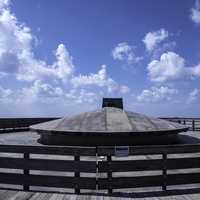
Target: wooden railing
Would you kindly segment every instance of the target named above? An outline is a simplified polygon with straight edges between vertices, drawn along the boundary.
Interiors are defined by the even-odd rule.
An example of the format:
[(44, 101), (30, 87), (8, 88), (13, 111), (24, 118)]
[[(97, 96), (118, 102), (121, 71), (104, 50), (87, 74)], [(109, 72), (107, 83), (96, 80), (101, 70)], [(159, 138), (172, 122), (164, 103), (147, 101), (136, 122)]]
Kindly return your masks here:
[[(22, 185), (24, 190), (28, 191), (33, 186), (64, 188), (70, 188), (74, 190), (74, 193), (80, 194), (85, 189), (98, 193), (107, 190), (108, 194), (114, 194), (116, 189), (160, 186), (161, 191), (167, 191), (169, 186), (174, 185), (174, 189), (178, 185), (200, 183), (200, 171), (192, 172), (193, 169), (200, 168), (200, 158), (199, 154), (191, 156), (189, 153), (200, 153), (200, 144), (194, 144), (192, 145), (183, 145), (139, 146), (129, 147), (129, 156), (121, 158), (122, 157), (116, 157), (116, 147), (66, 147), (32, 146), (0, 145), (0, 168), (4, 168), (4, 172), (0, 172), (0, 184), (7, 184)], [(54, 175), (58, 172), (73, 172), (73, 176), (63, 175)], [(9, 170), (12, 169), (22, 169), (24, 173), (14, 173)], [(21, 156), (13, 158), (10, 153), (18, 153)], [(49, 175), (44, 175), (44, 171), (54, 171)], [(135, 176), (132, 172), (141, 172), (139, 176)], [(177, 171), (181, 169), (188, 169), (184, 173)], [(39, 174), (32, 173), (32, 170), (39, 171)], [(158, 172), (157, 175), (150, 173), (153, 171)], [(124, 177), (123, 172), (130, 173)], [(190, 156), (182, 157), (183, 153)], [(57, 159), (53, 158), (52, 155), (58, 156)], [(144, 175), (144, 172), (149, 172), (149, 175)], [(9, 153), (3, 156), (2, 152)], [(175, 170), (174, 174), (169, 173), (173, 170)], [(62, 159), (58, 158), (58, 157), (65, 155)], [(41, 158), (42, 155), (46, 155), (45, 158)], [(144, 155), (138, 159), (138, 155)], [(99, 156), (103, 156), (102, 161)], [(86, 173), (86, 175), (82, 175), (82, 173)], [(112, 176), (114, 172), (116, 176)], [(93, 176), (88, 175), (93, 173)]]
[[(75, 188), (75, 193), (79, 193), (81, 189), (96, 189), (96, 178), (80, 177), (80, 172), (91, 173), (96, 174), (96, 160), (92, 161), (84, 161), (80, 160), (80, 156), (93, 156), (95, 159), (96, 153), (96, 148), (82, 147), (77, 148), (69, 147), (54, 147), (32, 146), (26, 146), (4, 145), (0, 145), (0, 151), (2, 156), (2, 152), (19, 154), (19, 157), (0, 157), (0, 168), (9, 169), (5, 171), (7, 172), (0, 173), (0, 183), (6, 184), (23, 185), (23, 189), (27, 191), (30, 190), (30, 186), (42, 186), (46, 187), (69, 188)], [(57, 176), (53, 174), (57, 172), (74, 172), (74, 176)], [(66, 156), (66, 159), (61, 160), (51, 158), (52, 155), (62, 156)], [(22, 169), (24, 173), (10, 173), (10, 169)], [(32, 155), (46, 155), (45, 157), (49, 159), (37, 158), (32, 158)], [(31, 170), (39, 170), (41, 174), (37, 175), (31, 174)], [(45, 171), (55, 171), (51, 173), (53, 175), (42, 175), (41, 170), (44, 174)], [(75, 159), (68, 159), (70, 155)]]
[(163, 119), (179, 123), (190, 127), (190, 129), (188, 130), (195, 131), (200, 131), (200, 118), (176, 118), (170, 117), (172, 118), (161, 118)]
[[(133, 160), (112, 160), (115, 154), (115, 148), (111, 147), (98, 147), (98, 155), (102, 155), (107, 156), (107, 161), (103, 161), (98, 163), (99, 172), (103, 172), (108, 174), (106, 178), (102, 178), (98, 179), (99, 189), (107, 189), (109, 193), (113, 193), (113, 189), (145, 187), (149, 187), (160, 186), (164, 192), (167, 190), (167, 186), (189, 184), (200, 183), (200, 173), (182, 173), (168, 174), (172, 170), (189, 169), (200, 168), (200, 157), (188, 157), (184, 158), (179, 154), (195, 153), (200, 152), (200, 145), (164, 145), (160, 146), (141, 146), (129, 147), (129, 155), (135, 156), (142, 155), (148, 155), (148, 157), (148, 159), (144, 159), (138, 160), (133, 158)], [(113, 177), (112, 174), (114, 172), (130, 172), (130, 174), (129, 176), (125, 177)], [(160, 175), (155, 175), (143, 176), (142, 174), (148, 171), (161, 171)], [(141, 170), (141, 176), (132, 177), (131, 172), (139, 172)], [(153, 155), (160, 155), (160, 159), (153, 158)], [(169, 158), (171, 154), (176, 154), (176, 158)], [(152, 160), (149, 156), (152, 155)]]

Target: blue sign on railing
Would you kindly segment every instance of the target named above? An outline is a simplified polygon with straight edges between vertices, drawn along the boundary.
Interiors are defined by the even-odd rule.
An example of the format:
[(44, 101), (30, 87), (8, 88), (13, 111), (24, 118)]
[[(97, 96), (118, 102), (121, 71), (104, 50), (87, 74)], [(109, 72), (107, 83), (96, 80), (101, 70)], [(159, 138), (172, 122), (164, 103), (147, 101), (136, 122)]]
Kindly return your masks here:
[(129, 154), (129, 146), (115, 146), (115, 156), (120, 157), (128, 156)]

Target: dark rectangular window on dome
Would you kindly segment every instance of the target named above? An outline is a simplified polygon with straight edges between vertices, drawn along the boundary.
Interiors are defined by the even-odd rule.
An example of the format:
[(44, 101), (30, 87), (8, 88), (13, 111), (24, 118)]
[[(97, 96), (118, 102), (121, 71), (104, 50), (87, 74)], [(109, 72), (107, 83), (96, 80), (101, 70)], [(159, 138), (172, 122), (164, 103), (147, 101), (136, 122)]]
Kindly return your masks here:
[(103, 107), (114, 107), (118, 108), (123, 109), (123, 99), (121, 98), (103, 98), (102, 108)]

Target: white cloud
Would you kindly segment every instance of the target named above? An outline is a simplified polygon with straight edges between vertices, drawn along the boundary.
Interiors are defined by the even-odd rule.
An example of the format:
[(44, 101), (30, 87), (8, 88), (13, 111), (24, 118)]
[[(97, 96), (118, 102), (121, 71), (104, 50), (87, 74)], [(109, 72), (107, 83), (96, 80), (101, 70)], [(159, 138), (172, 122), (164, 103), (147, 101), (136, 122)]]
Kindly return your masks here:
[(194, 23), (199, 24), (200, 24), (200, 4), (199, 0), (196, 0), (194, 8), (191, 9), (191, 13), (190, 17)]
[(147, 68), (149, 77), (150, 77), (151, 81), (158, 82), (164, 82), (164, 81), (180, 79), (185, 78), (193, 78), (200, 77), (200, 64), (196, 65), (197, 66), (187, 67), (185, 64), (185, 59), (179, 55), (173, 52), (166, 52), (168, 53), (163, 53), (160, 58), (160, 60), (154, 60), (149, 63)]
[(143, 57), (136, 56), (134, 52), (134, 47), (129, 45), (128, 43), (124, 42), (123, 43), (119, 43), (112, 51), (112, 56), (114, 60), (126, 61), (128, 64), (132, 64), (137, 63), (143, 59)]
[(188, 68), (188, 72), (192, 75), (190, 76), (196, 77), (200, 77), (200, 64), (197, 65), (193, 67)]
[(35, 80), (32, 86), (23, 88), (21, 92), (19, 90), (16, 97), (18, 102), (28, 103), (41, 102), (48, 104), (48, 103), (53, 102), (60, 102), (64, 103), (62, 101), (68, 102), (72, 102), (72, 104), (79, 104), (87, 102), (93, 103), (94, 101), (98, 99), (98, 97), (96, 93), (91, 92), (84, 89), (79, 90), (75, 89), (65, 90), (62, 87), (54, 86), (48, 83), (43, 82), (39, 80)]
[(115, 81), (110, 77), (109, 76), (107, 72), (106, 65), (102, 65), (101, 68), (96, 74), (92, 73), (88, 75), (81, 75), (73, 77), (71, 81), (73, 85), (75, 88), (89, 86), (96, 86), (106, 88), (108, 92), (112, 92), (118, 90), (124, 92), (128, 92), (128, 87), (126, 86), (122, 86), (118, 85), (116, 81)]
[(93, 103), (98, 100), (99, 97), (98, 97), (97, 93), (92, 92), (82, 89), (81, 89), (78, 95), (76, 95), (74, 100), (78, 103), (82, 104), (83, 103), (87, 102), (89, 103)]
[(196, 88), (192, 90), (189, 95), (188, 102), (188, 103), (192, 103), (198, 101), (196, 100), (200, 100), (200, 90)]
[(10, 4), (10, 0), (0, 0), (0, 10), (1, 10), (5, 8)]
[(124, 85), (120, 86), (119, 89), (120, 93), (125, 94), (129, 93), (130, 92), (130, 88), (128, 86)]
[[(52, 103), (62, 111), (62, 107), (68, 105), (71, 107), (88, 102), (90, 102), (86, 105), (90, 105), (109, 93), (109, 95), (116, 94), (126, 94), (131, 90), (125, 85), (118, 84), (108, 73), (104, 64), (99, 71), (95, 73), (83, 75), (75, 74), (75, 67), (73, 63), (73, 59), (69, 52), (66, 48), (64, 44), (59, 44), (57, 48), (54, 52), (55, 60), (50, 64), (43, 60), (36, 57), (34, 51), (38, 40), (32, 33), (30, 28), (26, 25), (20, 22), (15, 15), (10, 11), (9, 0), (0, 0), (0, 78), (7, 77), (12, 79), (13, 83), (16, 81), (23, 81), (22, 88), (14, 89), (16, 90), (5, 89), (0, 86), (0, 103), (9, 103), (16, 108), (28, 108), (29, 112), (34, 113), (36, 108), (38, 113), (42, 113), (42, 115), (47, 112), (46, 107), (50, 110), (58, 113), (55, 107), (51, 107)], [(129, 53), (128, 59), (131, 63), (133, 60), (133, 54)]]
[(36, 60), (30, 56), (24, 57), (26, 58), (22, 60), (22, 66), (25, 66), (19, 69), (19, 73), (17, 74), (17, 78), (20, 80), (32, 81), (34, 80), (46, 78), (52, 78), (57, 79), (64, 80), (68, 78), (73, 74), (74, 70), (74, 66), (72, 60), (72, 58), (67, 50), (63, 44), (60, 44), (56, 50), (55, 55), (56, 56), (56, 60), (52, 65), (48, 66), (45, 62), (40, 60)]
[(7, 104), (11, 103), (13, 98), (12, 95), (13, 95), (13, 91), (11, 89), (7, 89), (0, 86), (0, 103)]
[(45, 83), (39, 80), (36, 80), (30, 88), (24, 88), (23, 90), (23, 94), (28, 97), (31, 98), (37, 96), (37, 97), (41, 97), (50, 98), (63, 96), (63, 90), (59, 87), (54, 87), (51, 85), (47, 83)]
[(0, 72), (0, 78), (2, 78), (6, 76), (7, 74), (3, 72)]
[(168, 52), (161, 55), (160, 60), (154, 60), (149, 63), (147, 68), (150, 78), (152, 81), (161, 82), (168, 80), (171, 80), (179, 78), (183, 76), (185, 72), (185, 60), (177, 54), (173, 52)]
[(137, 96), (137, 100), (140, 102), (156, 102), (164, 100), (171, 100), (172, 96), (176, 94), (177, 94), (178, 91), (176, 89), (172, 89), (164, 86), (162, 86), (158, 88), (156, 87), (151, 87), (151, 89), (147, 89), (143, 90), (141, 94)]
[(7, 98), (8, 97), (12, 94), (12, 90), (8, 89), (6, 89), (0, 86), (0, 99)]
[(53, 78), (60, 79), (64, 79), (69, 77), (73, 73), (74, 67), (72, 62), (72, 58), (67, 50), (63, 44), (58, 45), (58, 47), (55, 53), (56, 60), (52, 65), (48, 65), (45, 61), (37, 59), (33, 52), (34, 41), (34, 37), (31, 32), (31, 29), (25, 25), (19, 22), (15, 16), (11, 12), (8, 6), (10, 2), (5, 0), (3, 1), (1, 0), (0, 3), (0, 73), (15, 74), (18, 80), (32, 81), (48, 77)]
[(145, 36), (143, 40), (144, 43), (147, 50), (147, 51), (151, 51), (155, 49), (156, 46), (157, 48), (157, 45), (167, 38), (169, 34), (167, 33), (169, 32), (164, 29), (160, 29), (160, 30), (153, 32), (148, 32)]
[(152, 59), (157, 59), (164, 53), (168, 51), (172, 51), (176, 46), (176, 42), (174, 41), (169, 41), (171, 42), (166, 42), (161, 45), (153, 50), (152, 55)]

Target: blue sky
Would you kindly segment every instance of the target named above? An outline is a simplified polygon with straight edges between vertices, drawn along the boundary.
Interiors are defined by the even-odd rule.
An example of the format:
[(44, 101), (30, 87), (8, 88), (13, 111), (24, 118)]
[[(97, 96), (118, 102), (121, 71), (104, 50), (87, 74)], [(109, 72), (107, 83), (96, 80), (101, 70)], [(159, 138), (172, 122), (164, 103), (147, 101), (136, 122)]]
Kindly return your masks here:
[(0, 0), (0, 117), (65, 116), (99, 108), (101, 104), (102, 97), (123, 97), (126, 109), (155, 116), (200, 116), (200, 2), (196, 0), (117, 0), (50, 0)]

